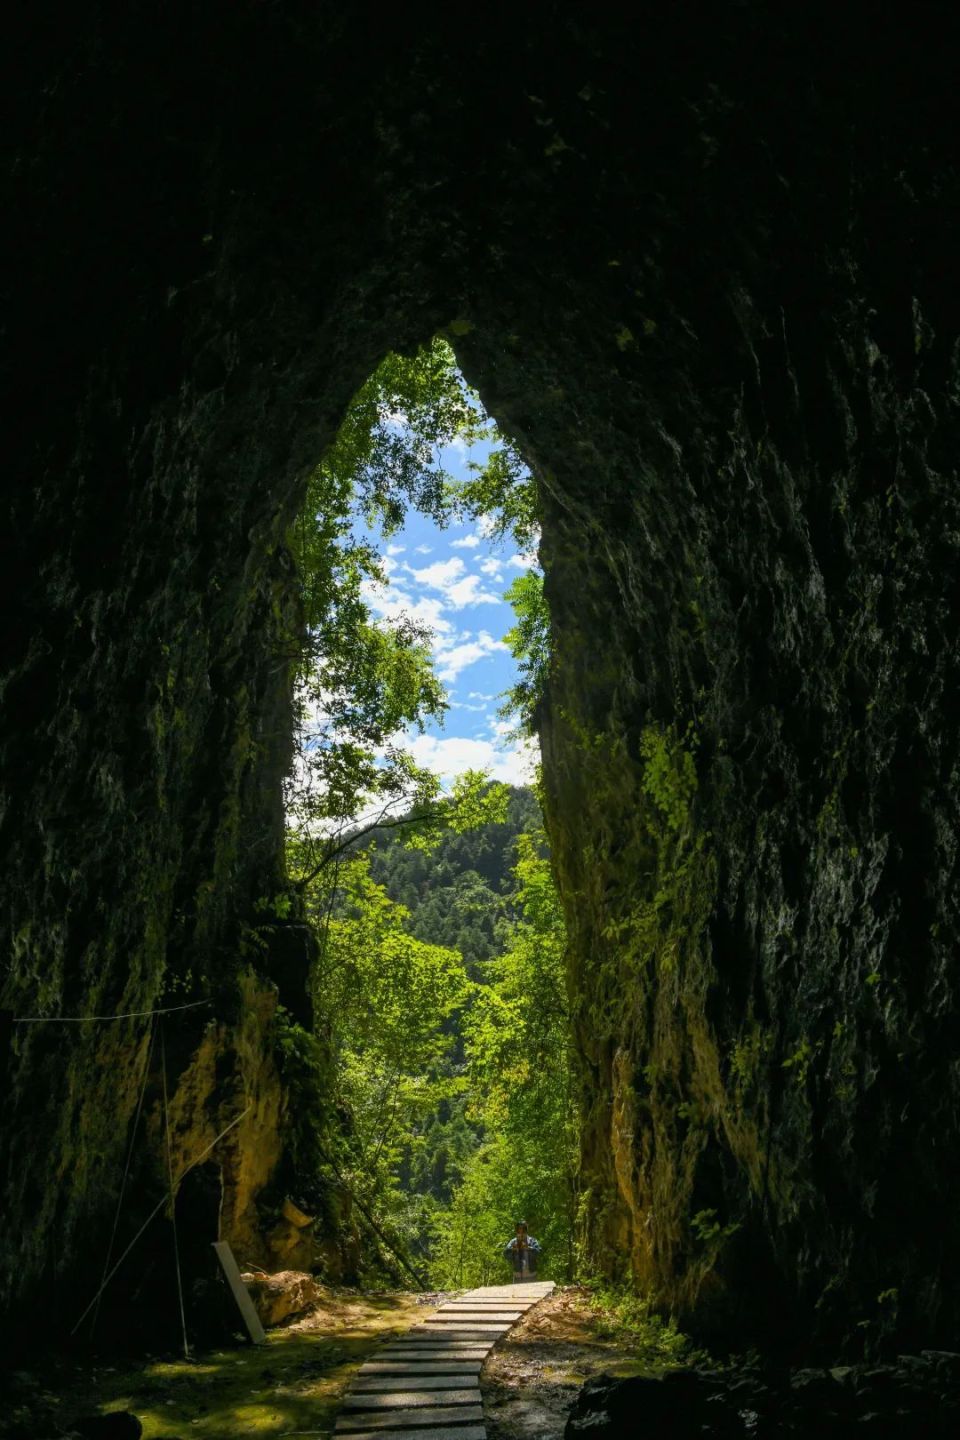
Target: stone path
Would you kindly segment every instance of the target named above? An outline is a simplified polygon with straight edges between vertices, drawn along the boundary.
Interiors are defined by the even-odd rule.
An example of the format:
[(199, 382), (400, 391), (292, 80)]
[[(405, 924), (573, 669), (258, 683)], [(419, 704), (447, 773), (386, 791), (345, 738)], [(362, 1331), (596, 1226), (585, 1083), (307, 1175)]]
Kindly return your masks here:
[(402, 1440), (486, 1440), (479, 1380), (482, 1363), (498, 1340), (534, 1305), (553, 1291), (553, 1282), (532, 1282), (499, 1287), (480, 1287), (444, 1304), (430, 1318), (403, 1335), (391, 1340), (360, 1368), (352, 1388), (344, 1401), (334, 1430), (346, 1440), (390, 1440), (393, 1432), (402, 1432)]

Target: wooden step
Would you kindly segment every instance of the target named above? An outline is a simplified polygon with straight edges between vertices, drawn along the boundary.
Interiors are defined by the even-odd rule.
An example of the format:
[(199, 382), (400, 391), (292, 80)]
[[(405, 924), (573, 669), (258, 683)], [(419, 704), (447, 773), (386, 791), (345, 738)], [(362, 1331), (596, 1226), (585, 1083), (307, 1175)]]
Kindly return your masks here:
[(442, 1353), (436, 1355), (408, 1351), (384, 1357), (385, 1361), (392, 1364), (401, 1364), (416, 1373), (444, 1373), (444, 1368), (470, 1365), (474, 1366), (472, 1373), (479, 1373), (479, 1369), (487, 1358), (486, 1354), (471, 1355), (465, 1358), (458, 1355), (447, 1355)]
[(427, 1327), (438, 1328), (451, 1332), (458, 1329), (489, 1331), (510, 1329), (517, 1321), (483, 1316), (449, 1315), (445, 1316), (438, 1314), (422, 1322), (407, 1333), (418, 1333)]
[(387, 1375), (369, 1376), (360, 1374), (351, 1388), (351, 1394), (390, 1393), (401, 1390), (451, 1390), (477, 1383), (480, 1368), (478, 1364), (473, 1374), (438, 1375), (434, 1373), (426, 1374), (412, 1366), (399, 1375)]
[(407, 1429), (414, 1426), (418, 1427), (465, 1424), (472, 1422), (482, 1426), (483, 1415), (482, 1406), (478, 1404), (466, 1406), (439, 1406), (380, 1412), (351, 1412), (339, 1415), (335, 1427), (336, 1433), (351, 1432), (362, 1430)]
[(481, 1359), (457, 1361), (435, 1361), (427, 1357), (417, 1357), (410, 1359), (387, 1361), (366, 1361), (357, 1373), (359, 1377), (387, 1376), (396, 1374), (437, 1375), (478, 1374), (482, 1364)]
[(428, 1341), (413, 1341), (406, 1345), (390, 1345), (390, 1348), (377, 1351), (377, 1359), (486, 1359), (494, 1346), (494, 1341), (475, 1342), (471, 1345), (454, 1345), (444, 1344), (442, 1335), (435, 1346)]
[(479, 1346), (496, 1343), (497, 1335), (481, 1334), (474, 1339), (460, 1337), (452, 1333), (447, 1326), (430, 1331), (423, 1324), (399, 1336), (392, 1337), (388, 1343), (392, 1345), (418, 1343), (424, 1340), (433, 1345), (448, 1345), (454, 1347)]
[(509, 1303), (519, 1300), (542, 1300), (549, 1296), (554, 1284), (547, 1284), (543, 1289), (525, 1284), (514, 1286), (503, 1285), (495, 1289), (478, 1291), (469, 1295), (458, 1296), (458, 1300), (505, 1300)]
[(451, 1334), (443, 1330), (429, 1332), (423, 1329), (391, 1342), (390, 1349), (421, 1350), (435, 1351), (441, 1349), (453, 1351), (460, 1354), (473, 1350), (487, 1351), (498, 1341), (499, 1335), (483, 1334), (463, 1337)]
[(492, 1302), (451, 1302), (439, 1307), (436, 1313), (440, 1314), (453, 1313), (490, 1313), (502, 1310), (513, 1311), (524, 1313), (536, 1303), (532, 1301), (528, 1302), (490, 1301)]
[(493, 1337), (507, 1333), (512, 1328), (510, 1322), (432, 1322), (427, 1322), (414, 1333), (434, 1335), (447, 1335), (463, 1337), (475, 1336), (482, 1337), (489, 1336)]
[(527, 1298), (511, 1295), (505, 1295), (501, 1297), (493, 1297), (489, 1296), (474, 1298), (463, 1296), (441, 1302), (441, 1308), (456, 1306), (471, 1306), (492, 1307), (504, 1305), (528, 1307), (540, 1302), (534, 1298)]
[(406, 1349), (411, 1351), (424, 1349), (431, 1351), (443, 1348), (457, 1349), (458, 1353), (471, 1349), (490, 1349), (499, 1341), (503, 1332), (480, 1332), (474, 1331), (449, 1333), (442, 1330), (422, 1331), (392, 1348)]
[(457, 1426), (447, 1424), (432, 1428), (422, 1428), (421, 1426), (405, 1427), (400, 1431), (379, 1430), (373, 1431), (350, 1431), (351, 1440), (385, 1440), (391, 1433), (401, 1435), (403, 1440), (487, 1440), (485, 1426), (473, 1422)]
[(457, 1295), (448, 1300), (440, 1300), (440, 1305), (540, 1305), (540, 1300), (537, 1296), (529, 1295), (513, 1295), (509, 1292), (504, 1292), (504, 1295)]
[(401, 1389), (395, 1385), (389, 1392), (363, 1393), (351, 1392), (342, 1403), (343, 1408), (349, 1410), (375, 1410), (399, 1408), (427, 1407), (437, 1405), (471, 1405), (480, 1403), (480, 1392), (475, 1383), (467, 1388), (462, 1387), (445, 1390), (435, 1390)]

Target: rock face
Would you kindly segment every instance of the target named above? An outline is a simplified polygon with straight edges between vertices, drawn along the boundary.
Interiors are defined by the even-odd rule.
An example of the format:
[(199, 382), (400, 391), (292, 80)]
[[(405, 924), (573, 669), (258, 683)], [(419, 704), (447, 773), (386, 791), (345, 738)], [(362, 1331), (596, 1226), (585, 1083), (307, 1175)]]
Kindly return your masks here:
[(960, 1354), (927, 1351), (918, 1356), (902, 1355), (896, 1365), (840, 1367), (776, 1372), (749, 1367), (722, 1373), (682, 1369), (659, 1378), (640, 1377), (620, 1381), (601, 1375), (585, 1384), (566, 1423), (565, 1440), (616, 1440), (620, 1436), (634, 1440), (700, 1440), (700, 1436), (728, 1440), (752, 1437), (823, 1437), (827, 1440), (845, 1440), (852, 1435), (875, 1436), (884, 1440), (945, 1440), (955, 1434), (960, 1415)]
[[(540, 482), (555, 661), (541, 716), (549, 823), (571, 930), (570, 968), (583, 1096), (583, 1239), (591, 1267), (636, 1278), (688, 1320), (767, 1337), (782, 1315), (798, 1334), (947, 1335), (957, 1320), (958, 1235), (949, 1185), (958, 1138), (956, 903), (958, 564), (956, 178), (950, 155), (951, 47), (923, 30), (831, 28), (828, 36), (744, 6), (696, 29), (671, 6), (618, 22), (561, 16), (541, 5), (460, 35), (452, 18), (413, 34), (403, 17), (296, 3), (215, 12), (172, 4), (149, 30), (136, 15), (72, 19), (20, 46), (14, 100), (7, 388), (20, 425), (8, 448), (11, 622), (2, 648), (5, 1006), (19, 1016), (137, 1012), (172, 994), (211, 999), (211, 1015), (178, 1024), (172, 1108), (200, 1117), (209, 1095), (246, 1099), (248, 1066), (232, 1036), (267, 1048), (267, 989), (298, 1014), (301, 940), (282, 926), (253, 943), (258, 902), (282, 889), (280, 780), (287, 758), (296, 583), (284, 538), (307, 473), (379, 356), (445, 328), (489, 409), (520, 442)], [(0, 1155), (0, 1290), (4, 1305), (57, 1281), (88, 1295), (111, 1219), (147, 1043), (136, 1021), (106, 1026), (13, 1028)], [(276, 1218), (290, 1149), (283, 1080), (236, 1136), (237, 1222), (262, 1238)]]

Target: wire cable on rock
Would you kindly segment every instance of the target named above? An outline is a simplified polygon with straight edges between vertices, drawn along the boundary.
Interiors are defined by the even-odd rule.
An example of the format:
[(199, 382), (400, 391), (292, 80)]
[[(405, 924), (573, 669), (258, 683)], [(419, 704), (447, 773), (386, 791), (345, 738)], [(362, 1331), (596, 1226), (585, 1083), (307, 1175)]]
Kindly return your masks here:
[(176, 1212), (176, 1190), (174, 1182), (171, 1139), (163, 1022), (161, 1019), (160, 1027), (162, 1088), (169, 1188), (169, 1194), (177, 1287), (184, 1353), (185, 1358), (189, 1360), (190, 1356), (186, 1325)]
[(177, 1006), (136, 1012), (127, 1012), (119, 1014), (66, 1017), (60, 1016), (26, 1017), (13, 1017), (12, 1024), (37, 1024), (58, 1023), (71, 1024), (96, 1023), (135, 1018), (144, 1018), (168, 1015), (213, 1004), (210, 998)]
[[(101, 1287), (105, 1286), (107, 1276), (112, 1258), (137, 1133), (150, 1072), (150, 1064), (156, 1039), (156, 1024), (154, 1021), (150, 1029), (143, 1075), (130, 1138), (107, 1254), (101, 1279)], [(95, 1331), (100, 1308), (100, 1296), (98, 1296), (91, 1324), (91, 1340)]]
[[(94, 1296), (71, 1330), (71, 1335), (75, 1334), (122, 1264), (155, 1217), (168, 1202), (169, 1196), (165, 1193), (127, 1246)], [(186, 1175), (206, 1158), (220, 1141), (244, 1119), (254, 1107), (251, 1103), (244, 1111), (227, 1125), (218, 1135), (184, 1170), (176, 1179), (175, 1186), (179, 1186)]]

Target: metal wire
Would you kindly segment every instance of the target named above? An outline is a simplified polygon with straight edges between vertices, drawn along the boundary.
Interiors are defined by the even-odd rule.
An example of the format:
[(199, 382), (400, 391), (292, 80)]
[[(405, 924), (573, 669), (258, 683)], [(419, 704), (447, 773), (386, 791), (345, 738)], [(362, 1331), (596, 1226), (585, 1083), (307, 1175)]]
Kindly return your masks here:
[(161, 1016), (210, 1005), (211, 1001), (207, 999), (178, 1006), (135, 1012), (128, 1012), (112, 1015), (101, 1015), (70, 1017), (51, 1016), (41, 1017), (13, 1017), (13, 1024), (32, 1024), (55, 1023), (77, 1024)]
[[(168, 1201), (166, 1193), (150, 1213), (136, 1234), (125, 1249), (72, 1329), (71, 1334), (75, 1334), (122, 1264), (152, 1221)], [(211, 1143), (185, 1169), (175, 1183), (179, 1185), (188, 1173), (205, 1159), (220, 1141), (246, 1117), (254, 1107), (251, 1103), (242, 1113), (229, 1123)]]
[[(151, 1025), (144, 1070), (120, 1188), (109, 1245), (101, 1279), (105, 1281), (113, 1253), (126, 1186), (132, 1159), (135, 1140), (150, 1072), (150, 1063), (156, 1039), (156, 1023)], [(94, 1333), (99, 1313), (99, 1297), (91, 1325), (91, 1339)]]
[(176, 1193), (173, 1174), (165, 1052), (165, 1040), (162, 1019), (160, 1025), (162, 1084), (170, 1203), (178, 1297), (185, 1359), (189, 1359), (189, 1347), (187, 1335), (176, 1216)]

